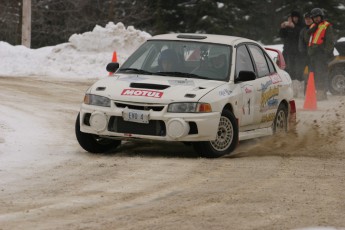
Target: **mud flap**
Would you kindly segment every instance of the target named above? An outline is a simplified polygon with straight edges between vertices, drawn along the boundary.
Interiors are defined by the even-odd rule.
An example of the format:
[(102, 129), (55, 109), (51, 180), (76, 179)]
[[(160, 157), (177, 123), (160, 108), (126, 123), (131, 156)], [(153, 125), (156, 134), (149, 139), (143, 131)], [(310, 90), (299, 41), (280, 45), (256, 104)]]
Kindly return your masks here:
[(294, 100), (290, 100), (292, 101), (289, 101), (289, 113), (288, 126), (288, 130), (295, 130), (296, 128), (297, 122), (296, 109), (296, 105)]

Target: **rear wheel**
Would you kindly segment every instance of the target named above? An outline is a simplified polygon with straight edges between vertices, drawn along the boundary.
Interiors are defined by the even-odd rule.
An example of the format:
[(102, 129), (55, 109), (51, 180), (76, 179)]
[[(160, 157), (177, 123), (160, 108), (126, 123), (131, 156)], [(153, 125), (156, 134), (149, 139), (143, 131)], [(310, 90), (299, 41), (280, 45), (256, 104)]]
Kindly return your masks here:
[(200, 156), (210, 158), (215, 158), (223, 156), (223, 155), (231, 153), (236, 147), (238, 142), (238, 124), (237, 120), (233, 114), (229, 111), (226, 110), (222, 113), (218, 127), (217, 135), (215, 140), (211, 141), (199, 142), (193, 143), (194, 148)]
[(288, 128), (288, 119), (287, 121), (288, 115), (288, 111), (287, 107), (284, 104), (280, 104), (277, 111), (272, 127), (273, 133), (280, 133), (287, 132)]
[(80, 131), (80, 114), (78, 114), (75, 125), (75, 132), (78, 142), (83, 149), (89, 152), (94, 153), (104, 153), (116, 148), (117, 147), (121, 144), (121, 140), (114, 140), (106, 138), (104, 138), (94, 134), (84, 133)]
[(331, 71), (330, 75), (329, 84), (329, 88), (330, 92), (334, 95), (344, 95), (345, 93), (345, 66), (342, 70), (342, 68), (336, 68)]

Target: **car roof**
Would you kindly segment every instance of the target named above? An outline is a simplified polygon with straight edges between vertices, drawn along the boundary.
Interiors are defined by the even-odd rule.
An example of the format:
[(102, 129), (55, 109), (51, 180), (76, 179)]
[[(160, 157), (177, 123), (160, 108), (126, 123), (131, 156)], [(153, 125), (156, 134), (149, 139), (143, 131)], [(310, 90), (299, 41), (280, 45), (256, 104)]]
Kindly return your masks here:
[(178, 34), (163, 34), (154, 36), (148, 39), (149, 40), (163, 40), (184, 41), (192, 41), (210, 43), (229, 45), (233, 46), (239, 43), (246, 42), (252, 42), (258, 44), (257, 42), (246, 38), (241, 37), (224, 35), (206, 34), (185, 33), (180, 33)]

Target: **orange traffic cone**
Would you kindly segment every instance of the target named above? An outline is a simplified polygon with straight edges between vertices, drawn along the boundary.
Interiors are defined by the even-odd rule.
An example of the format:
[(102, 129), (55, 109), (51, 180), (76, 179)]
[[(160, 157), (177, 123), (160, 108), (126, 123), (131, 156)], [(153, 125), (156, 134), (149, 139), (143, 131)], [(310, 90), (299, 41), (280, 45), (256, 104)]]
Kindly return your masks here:
[(114, 51), (113, 53), (112, 62), (117, 62), (117, 53)]
[[(117, 62), (117, 54), (115, 50), (113, 53), (112, 60), (112, 62)], [(113, 74), (112, 72), (109, 72), (109, 76)]]
[(316, 110), (317, 108), (317, 103), (315, 86), (314, 77), (314, 73), (310, 71), (308, 79), (306, 92), (304, 106), (303, 108), (307, 110)]

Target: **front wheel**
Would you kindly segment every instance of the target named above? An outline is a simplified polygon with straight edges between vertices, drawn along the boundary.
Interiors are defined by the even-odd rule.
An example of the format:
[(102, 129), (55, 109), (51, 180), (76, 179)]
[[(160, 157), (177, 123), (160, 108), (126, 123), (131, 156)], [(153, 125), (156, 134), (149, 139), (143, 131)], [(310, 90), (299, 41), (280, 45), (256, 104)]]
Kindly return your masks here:
[(345, 69), (337, 68), (333, 70), (332, 70), (330, 74), (329, 85), (329, 91), (334, 95), (344, 95), (345, 93)]
[(215, 140), (213, 141), (198, 142), (192, 143), (196, 151), (201, 157), (214, 158), (220, 157), (224, 155), (232, 152), (236, 147), (238, 143), (239, 138), (238, 129), (238, 123), (235, 117), (232, 112), (226, 110), (222, 112), (222, 113), (218, 127), (217, 135)]
[(121, 144), (121, 140), (114, 140), (106, 138), (103, 138), (99, 136), (94, 134), (84, 133), (80, 131), (80, 114), (78, 114), (75, 125), (75, 132), (78, 142), (83, 149), (89, 152), (94, 153), (104, 153), (109, 151), (115, 148)]

